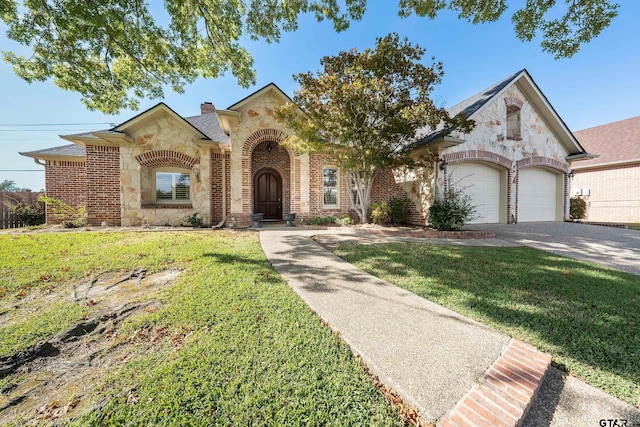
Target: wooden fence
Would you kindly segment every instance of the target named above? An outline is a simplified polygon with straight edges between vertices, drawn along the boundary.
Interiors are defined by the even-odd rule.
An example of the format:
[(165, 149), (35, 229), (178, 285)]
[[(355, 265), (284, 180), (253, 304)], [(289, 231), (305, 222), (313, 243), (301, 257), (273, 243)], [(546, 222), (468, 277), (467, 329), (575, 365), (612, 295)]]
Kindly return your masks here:
[[(45, 194), (40, 192), (0, 192), (0, 229), (18, 228), (24, 226), (23, 222), (18, 220), (8, 207), (12, 204), (25, 202), (42, 203), (37, 201), (38, 197)], [(44, 210), (44, 203), (43, 208)]]

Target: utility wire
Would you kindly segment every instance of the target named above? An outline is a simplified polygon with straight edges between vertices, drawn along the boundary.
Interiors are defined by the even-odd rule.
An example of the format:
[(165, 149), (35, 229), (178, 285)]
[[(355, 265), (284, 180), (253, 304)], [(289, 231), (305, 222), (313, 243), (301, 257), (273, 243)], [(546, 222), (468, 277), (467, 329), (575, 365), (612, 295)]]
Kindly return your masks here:
[(0, 124), (0, 126), (22, 127), (23, 126), (76, 126), (91, 125), (106, 124), (110, 125), (115, 126), (115, 123), (111, 122), (87, 122), (83, 123), (54, 123), (46, 124), (42, 123), (24, 124)]

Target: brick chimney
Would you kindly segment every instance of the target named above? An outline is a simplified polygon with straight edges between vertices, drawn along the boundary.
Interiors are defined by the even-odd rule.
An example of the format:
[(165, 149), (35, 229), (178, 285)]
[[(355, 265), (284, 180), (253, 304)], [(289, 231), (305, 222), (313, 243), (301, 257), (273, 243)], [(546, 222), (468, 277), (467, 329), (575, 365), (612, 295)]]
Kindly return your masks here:
[(214, 106), (211, 102), (205, 102), (201, 104), (201, 114), (203, 115), (213, 113), (217, 112)]

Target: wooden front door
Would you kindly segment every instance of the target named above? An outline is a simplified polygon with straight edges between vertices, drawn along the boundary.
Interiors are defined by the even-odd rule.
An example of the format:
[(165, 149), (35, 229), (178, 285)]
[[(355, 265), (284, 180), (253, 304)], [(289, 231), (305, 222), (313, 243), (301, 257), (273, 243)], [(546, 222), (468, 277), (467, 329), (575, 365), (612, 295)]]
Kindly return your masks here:
[(254, 213), (264, 213), (264, 219), (282, 219), (282, 182), (278, 173), (270, 169), (266, 169), (257, 173), (254, 179)]

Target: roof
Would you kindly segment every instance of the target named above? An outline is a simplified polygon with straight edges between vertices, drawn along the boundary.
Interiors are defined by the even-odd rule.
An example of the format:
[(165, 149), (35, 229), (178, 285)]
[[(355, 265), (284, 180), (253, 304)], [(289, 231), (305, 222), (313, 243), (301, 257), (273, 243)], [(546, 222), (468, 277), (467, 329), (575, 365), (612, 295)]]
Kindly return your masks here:
[(489, 102), (519, 76), (527, 70), (523, 69), (490, 87), (485, 89), (457, 104), (447, 109), (450, 116), (454, 116), (461, 112), (468, 118), (469, 118)]
[(586, 150), (601, 155), (597, 158), (581, 162), (574, 167), (579, 168), (616, 163), (636, 161), (640, 161), (640, 116), (630, 118), (574, 132), (575, 136)]
[(86, 155), (85, 147), (75, 144), (69, 144), (67, 145), (59, 146), (45, 149), (27, 152), (20, 152), (19, 154), (29, 157), (36, 158), (59, 157), (85, 157)]
[(203, 115), (188, 117), (183, 118), (187, 121), (210, 139), (224, 144), (230, 144), (230, 138), (223, 130), (218, 119), (217, 114), (213, 113), (203, 114)]
[(236, 110), (242, 106), (250, 101), (250, 100), (270, 91), (274, 91), (280, 96), (287, 101), (293, 103), (293, 100), (283, 91), (274, 83), (272, 82), (261, 88), (237, 102), (227, 108), (227, 110)]
[[(589, 156), (547, 99), (526, 69), (522, 69), (514, 74), (481, 91), (446, 110), (451, 117), (463, 112), (467, 118), (472, 119), (475, 114), (506, 90), (509, 86), (516, 84), (532, 105), (555, 133), (574, 159), (584, 158)], [(413, 149), (424, 146), (448, 134), (449, 130), (442, 125), (434, 130), (425, 128), (418, 131), (419, 140), (410, 146)]]

